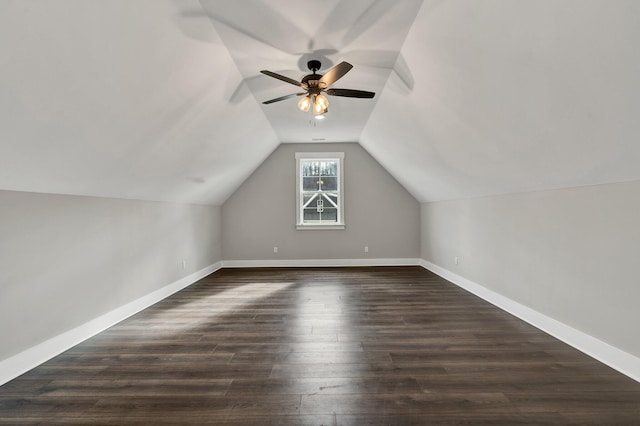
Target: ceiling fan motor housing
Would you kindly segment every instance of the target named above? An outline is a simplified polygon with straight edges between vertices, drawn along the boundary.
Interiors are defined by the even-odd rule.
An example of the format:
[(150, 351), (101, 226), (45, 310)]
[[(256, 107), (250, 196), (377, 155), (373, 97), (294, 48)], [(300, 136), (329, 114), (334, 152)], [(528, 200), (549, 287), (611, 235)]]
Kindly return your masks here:
[[(321, 62), (317, 60), (310, 60), (307, 64), (308, 68), (313, 72), (313, 74), (309, 74), (303, 77), (301, 82), (307, 85), (309, 89), (313, 89), (318, 87), (318, 82), (322, 75), (315, 73), (321, 68)], [(312, 94), (318, 94), (316, 93), (309, 93)]]
[(313, 73), (315, 74), (310, 74), (303, 77), (301, 82), (305, 85), (306, 83), (309, 88), (317, 87), (318, 86), (318, 82), (322, 75), (317, 74)]

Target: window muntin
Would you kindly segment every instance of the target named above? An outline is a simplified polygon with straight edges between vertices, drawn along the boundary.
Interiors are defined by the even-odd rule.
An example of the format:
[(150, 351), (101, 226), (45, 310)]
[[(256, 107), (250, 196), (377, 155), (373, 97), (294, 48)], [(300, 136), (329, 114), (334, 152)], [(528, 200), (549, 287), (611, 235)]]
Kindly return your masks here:
[(343, 185), (341, 173), (344, 153), (296, 153), (297, 173), (297, 229), (344, 229), (343, 216)]

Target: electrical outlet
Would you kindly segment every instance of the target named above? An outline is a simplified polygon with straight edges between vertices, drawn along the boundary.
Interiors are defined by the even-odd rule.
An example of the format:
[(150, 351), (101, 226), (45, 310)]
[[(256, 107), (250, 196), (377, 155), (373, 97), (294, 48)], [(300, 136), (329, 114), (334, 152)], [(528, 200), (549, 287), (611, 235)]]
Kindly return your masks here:
[(276, 253), (278, 253), (278, 247), (276, 246), (273, 247), (273, 252)]
[(367, 253), (369, 252), (369, 248), (368, 246), (364, 246), (364, 252)]
[(459, 263), (459, 259), (457, 255), (456, 257), (455, 255), (454, 260), (455, 265), (458, 265)]

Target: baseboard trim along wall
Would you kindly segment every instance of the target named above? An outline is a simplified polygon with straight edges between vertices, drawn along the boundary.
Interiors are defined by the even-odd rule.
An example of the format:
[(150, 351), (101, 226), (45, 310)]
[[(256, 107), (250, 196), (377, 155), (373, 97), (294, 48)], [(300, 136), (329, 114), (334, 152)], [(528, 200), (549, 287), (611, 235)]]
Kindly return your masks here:
[(360, 266), (421, 266), (543, 331), (551, 335), (633, 379), (640, 382), (640, 359), (591, 336), (486, 288), (474, 282), (432, 263), (422, 259), (404, 258), (394, 259), (305, 259), (283, 260), (238, 260), (220, 261), (88, 322), (0, 362), (0, 385), (12, 380), (74, 346), (154, 304), (185, 288), (212, 273), (222, 268), (281, 267), (337, 267)]
[(640, 358), (634, 356), (600, 340), (519, 303), (437, 265), (422, 259), (418, 263), (423, 267), (509, 313), (605, 364), (640, 383)]
[(5, 383), (23, 374), (74, 346), (137, 313), (183, 289), (212, 273), (222, 268), (222, 262), (217, 262), (148, 294), (101, 316), (4, 360), (0, 361), (0, 385)]
[(227, 260), (223, 261), (223, 268), (241, 268), (264, 267), (350, 267), (373, 266), (416, 266), (420, 265), (420, 259), (414, 258), (384, 258), (380, 259), (305, 259), (275, 260)]

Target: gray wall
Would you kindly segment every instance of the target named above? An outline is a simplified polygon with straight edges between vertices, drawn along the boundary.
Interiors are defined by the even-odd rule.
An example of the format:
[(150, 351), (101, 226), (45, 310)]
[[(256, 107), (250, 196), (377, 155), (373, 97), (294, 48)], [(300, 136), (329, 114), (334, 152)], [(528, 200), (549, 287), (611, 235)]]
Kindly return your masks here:
[[(640, 287), (637, 268), (640, 251), (640, 181), (444, 202), (426, 203), (421, 206), (422, 258), (634, 355), (640, 357), (640, 340), (637, 328), (640, 323)], [(457, 266), (454, 261), (455, 256), (460, 258)]]
[[(223, 236), (223, 255), (225, 260), (324, 259), (394, 258), (418, 258), (420, 253), (420, 222), (418, 202), (359, 145), (355, 143), (338, 144), (282, 144), (222, 206)], [(344, 152), (345, 214), (346, 230), (295, 230), (295, 152), (324, 152)], [(273, 246), (280, 248), (278, 254), (273, 253)], [(369, 246), (369, 252), (364, 254), (364, 246)]]
[[(20, 352), (121, 306), (221, 260), (220, 208), (216, 207), (87, 197), (0, 191), (0, 360)], [(183, 258), (187, 260), (186, 268), (181, 267)]]

